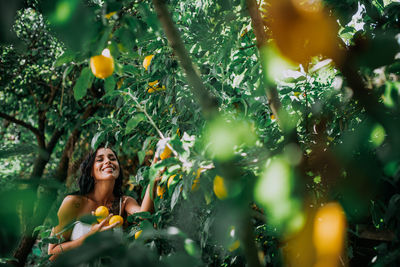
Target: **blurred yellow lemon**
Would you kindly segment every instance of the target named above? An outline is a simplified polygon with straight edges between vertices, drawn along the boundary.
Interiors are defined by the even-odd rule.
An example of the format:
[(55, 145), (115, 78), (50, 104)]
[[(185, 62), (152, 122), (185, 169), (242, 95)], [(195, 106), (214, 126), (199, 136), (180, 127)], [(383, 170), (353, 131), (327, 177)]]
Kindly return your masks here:
[(168, 190), (170, 186), (174, 179), (176, 175), (177, 174), (170, 176), (168, 180), (167, 184)]
[(161, 152), (160, 159), (163, 160), (170, 157), (172, 152), (168, 145), (166, 145), (163, 152), (162, 153)]
[(195, 174), (196, 174), (196, 176), (193, 182), (191, 190), (193, 191), (197, 191), (199, 189), (200, 183), (200, 177), (201, 173), (203, 170), (203, 168), (199, 168), (196, 173), (192, 173)]
[(339, 55), (337, 33), (339, 27), (335, 19), (323, 10), (321, 1), (315, 0), (271, 0), (265, 8), (265, 16), (268, 27), (272, 34), (272, 38), (275, 42), (281, 53), (287, 58), (294, 62), (304, 64), (306, 67), (310, 61), (311, 57), (322, 55), (333, 59), (338, 60)]
[(340, 204), (336, 202), (332, 202), (325, 205), (318, 210), (316, 215), (314, 219), (313, 238), (313, 242), (316, 249), (317, 255), (322, 257), (331, 255), (339, 258), (343, 249), (345, 236), (346, 226), (346, 218), (343, 210)]
[(237, 240), (231, 244), (228, 249), (230, 252), (231, 252), (239, 248), (240, 246), (240, 242), (241, 241)]
[(95, 216), (97, 217), (97, 221), (100, 222), (104, 220), (109, 214), (109, 209), (108, 211), (107, 207), (103, 206), (99, 206), (95, 211)]
[(148, 85), (152, 87), (159, 83), (159, 80), (156, 80), (152, 82), (147, 83), (150, 84)]
[(109, 19), (118, 12), (114, 11), (112, 12), (111, 12), (105, 15), (105, 18)]
[(136, 232), (135, 235), (135, 239), (138, 239), (141, 234), (143, 230), (140, 230)]
[(225, 199), (227, 196), (228, 195), (224, 180), (223, 178), (217, 175), (218, 176), (215, 176), (213, 184), (213, 189), (216, 196), (220, 199)]
[(166, 191), (166, 190), (165, 186), (157, 186), (157, 196), (159, 196), (161, 200), (162, 198), (163, 200), (163, 196)]
[(193, 182), (191, 190), (193, 191), (197, 191), (198, 190), (200, 186), (200, 182), (199, 179), (195, 179)]
[(122, 78), (118, 80), (117, 83), (117, 89), (120, 89), (122, 87), (124, 80), (124, 78)]
[(94, 56), (90, 58), (90, 66), (91, 70), (95, 77), (102, 79), (104, 79), (112, 75), (114, 70), (114, 61), (108, 49), (104, 49), (101, 55)]
[(109, 225), (111, 225), (117, 222), (119, 222), (118, 226), (122, 226), (124, 220), (123, 219), (120, 215), (115, 215), (111, 217), (109, 221)]
[(147, 71), (148, 69), (148, 68), (150, 65), (151, 61), (154, 56), (155, 55), (148, 55), (150, 56), (146, 56), (143, 62), (143, 66)]

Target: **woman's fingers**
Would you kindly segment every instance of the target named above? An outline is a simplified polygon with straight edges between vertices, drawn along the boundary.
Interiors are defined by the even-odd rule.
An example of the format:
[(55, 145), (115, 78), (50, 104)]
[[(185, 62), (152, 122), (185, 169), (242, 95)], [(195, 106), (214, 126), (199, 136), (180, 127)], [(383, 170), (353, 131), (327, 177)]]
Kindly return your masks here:
[(106, 226), (101, 229), (101, 231), (105, 231), (113, 228), (120, 224), (119, 220), (118, 222), (116, 222), (110, 225)]
[(112, 213), (110, 214), (103, 220), (99, 223), (100, 228), (104, 228), (103, 227), (113, 215)]

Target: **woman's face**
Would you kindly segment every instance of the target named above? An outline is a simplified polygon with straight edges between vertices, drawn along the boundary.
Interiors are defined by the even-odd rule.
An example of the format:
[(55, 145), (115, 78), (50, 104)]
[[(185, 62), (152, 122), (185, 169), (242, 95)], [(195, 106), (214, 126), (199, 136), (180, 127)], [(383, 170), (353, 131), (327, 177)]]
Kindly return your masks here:
[(120, 168), (116, 156), (112, 150), (108, 148), (99, 148), (96, 153), (92, 171), (92, 174), (95, 180), (105, 180), (114, 179), (114, 180), (118, 178), (120, 172)]

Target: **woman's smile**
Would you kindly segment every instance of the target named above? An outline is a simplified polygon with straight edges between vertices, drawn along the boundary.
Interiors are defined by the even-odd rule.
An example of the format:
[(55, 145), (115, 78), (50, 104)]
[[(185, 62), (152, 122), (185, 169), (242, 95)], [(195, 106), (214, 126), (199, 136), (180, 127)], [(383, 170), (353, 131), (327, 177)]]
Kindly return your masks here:
[(117, 179), (120, 171), (119, 164), (116, 157), (114, 153), (111, 149), (107, 148), (101, 148), (97, 151), (96, 155), (95, 160), (93, 167), (93, 177), (97, 180), (113, 178), (111, 179)]

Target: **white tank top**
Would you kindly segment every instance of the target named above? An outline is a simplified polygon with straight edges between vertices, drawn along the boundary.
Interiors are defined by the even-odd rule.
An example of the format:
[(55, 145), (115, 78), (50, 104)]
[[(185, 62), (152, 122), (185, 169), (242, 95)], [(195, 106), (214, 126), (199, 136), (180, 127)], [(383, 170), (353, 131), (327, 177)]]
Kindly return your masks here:
[[(78, 221), (75, 222), (74, 225), (71, 235), (70, 240), (72, 241), (78, 239), (82, 236), (87, 234), (91, 229), (92, 225), (84, 223), (78, 220)], [(119, 209), (119, 214), (121, 217), (121, 210), (122, 202), (122, 198), (120, 198)]]

